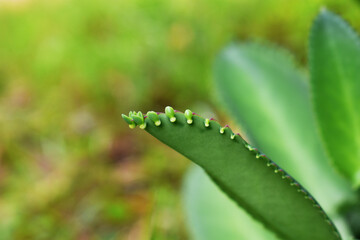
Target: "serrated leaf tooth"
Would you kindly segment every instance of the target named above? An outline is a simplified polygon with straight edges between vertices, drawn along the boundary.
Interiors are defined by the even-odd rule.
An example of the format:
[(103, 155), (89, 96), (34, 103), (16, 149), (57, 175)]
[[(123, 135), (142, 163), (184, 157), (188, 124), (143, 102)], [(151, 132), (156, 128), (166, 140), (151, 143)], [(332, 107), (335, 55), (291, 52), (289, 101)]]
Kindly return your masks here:
[(298, 188), (298, 192), (299, 192), (305, 195), (306, 197), (307, 193), (307, 192), (300, 188), (299, 190)]
[(283, 169), (279, 168), (277, 171), (277, 173), (281, 175), (283, 177), (284, 177), (286, 173), (285, 172)]
[(321, 210), (320, 204), (319, 206), (316, 202), (313, 206), (318, 209)]
[[(255, 166), (259, 168), (264, 167), (263, 172), (265, 175), (261, 174), (253, 179), (263, 178), (264, 182), (270, 179), (274, 184), (278, 183), (277, 187), (287, 193), (287, 191), (297, 191), (301, 192), (302, 187), (293, 179), (288, 175), (283, 177), (291, 183), (287, 184), (281, 183), (282, 179), (272, 171), (285, 175), (280, 168), (263, 154), (255, 148), (249, 145), (245, 140), (237, 141), (230, 143), (228, 138), (225, 139), (218, 134), (220, 126), (217, 122), (213, 122), (210, 128), (204, 131), (204, 125), (206, 120), (198, 116), (194, 116), (190, 110), (183, 114), (177, 113), (177, 121), (182, 120), (181, 124), (173, 124), (169, 121), (163, 121), (167, 117), (162, 112), (160, 116), (154, 112), (147, 115), (150, 119), (145, 122), (149, 124), (145, 130), (157, 138), (175, 149), (180, 146), (178, 151), (201, 166), (203, 166), (206, 171), (209, 170), (208, 174), (226, 185), (235, 187), (236, 183), (231, 180), (236, 179), (241, 182), (249, 178), (251, 179), (251, 175), (256, 174)], [(222, 171), (216, 171), (217, 168), (221, 169), (222, 163), (218, 161), (218, 151), (222, 151), (222, 148), (219, 149), (216, 147), (223, 144), (227, 149), (234, 146), (233, 151), (247, 158), (241, 163), (238, 157), (227, 152), (223, 152), (224, 158), (224, 163), (230, 163), (237, 171), (230, 172), (232, 168), (227, 168), (227, 174), (231, 174), (232, 177), (230, 182), (228, 177), (224, 176)], [(304, 190), (304, 197), (299, 194), (292, 194), (286, 195), (292, 199), (288, 202), (284, 211), (288, 212), (290, 207), (295, 216), (298, 210), (291, 205), (297, 206), (297, 201), (308, 201), (303, 198), (308, 195)], [(257, 205), (248, 199), (255, 199), (257, 198), (236, 189), (236, 195), (248, 200), (248, 204), (257, 210)], [(286, 235), (285, 239), (294, 239), (298, 240), (297, 236), (291, 236), (292, 232), (286, 233), (280, 226), (278, 229), (276, 224), (270, 228), (280, 234), (285, 233)], [(317, 216), (317, 209), (304, 208), (305, 212), (306, 211), (318, 220), (326, 216), (321, 208), (318, 209), (322, 214)], [(264, 204), (267, 202), (270, 208), (274, 206), (279, 208), (272, 200), (268, 201), (265, 199), (272, 199), (275, 192), (271, 191), (264, 200)], [(151, 124), (151, 121), (156, 121), (160, 118), (164, 127), (158, 128)], [(264, 215), (267, 219), (271, 223), (276, 215), (268, 214), (265, 210)], [(183, 120), (187, 121), (190, 117), (194, 126), (187, 127)], [(281, 191), (277, 191), (277, 197), (286, 201), (285, 197)], [(254, 174), (248, 174), (248, 170), (241, 173), (248, 165)], [(261, 158), (261, 164), (257, 161), (246, 161), (255, 158)], [(227, 193), (227, 188), (221, 188), (231, 197), (234, 192)], [(203, 146), (202, 142), (206, 141), (211, 138), (207, 146)], [(308, 223), (311, 219), (304, 217), (305, 221), (302, 223)], [(334, 240), (334, 234), (332, 238), (324, 238), (327, 240), (331, 239)], [(253, 216), (256, 217), (259, 212), (255, 212)], [(309, 206), (313, 206), (312, 202), (308, 202)], [(269, 170), (265, 165), (268, 161)], [(240, 148), (236, 147), (235, 144), (239, 144)], [(211, 164), (207, 165), (210, 158)], [(311, 239), (302, 237), (303, 240)], [(296, 186), (296, 189), (289, 186)], [(328, 228), (327, 224), (322, 224)], [(311, 229), (312, 223), (308, 229)], [(338, 231), (334, 228), (334, 232)], [(251, 214), (251, 207), (249, 211)], [(301, 213), (299, 216), (303, 217)], [(319, 221), (316, 223), (321, 224)]]
[(269, 167), (273, 169), (275, 173), (277, 173), (278, 167), (274, 162), (271, 162), (271, 163), (267, 165)]
[(258, 152), (256, 155), (257, 160), (258, 159), (262, 158), (267, 159), (266, 155), (262, 153)]
[(258, 150), (250, 145), (251, 144), (246, 143), (245, 142), (245, 147), (250, 151), (256, 151)]
[(274, 163), (271, 161), (270, 160), (267, 164), (268, 167), (275, 167)]
[(300, 185), (296, 182), (294, 182), (289, 185), (294, 186), (296, 186), (294, 187), (300, 188)]
[(294, 179), (290, 176), (286, 174), (283, 176), (283, 179), (287, 181), (290, 185), (291, 187), (293, 182), (294, 184)]
[(331, 221), (330, 221), (327, 219), (325, 220), (328, 225), (332, 225)]
[(220, 133), (223, 134), (224, 134), (225, 130), (225, 127), (221, 127), (220, 129)]

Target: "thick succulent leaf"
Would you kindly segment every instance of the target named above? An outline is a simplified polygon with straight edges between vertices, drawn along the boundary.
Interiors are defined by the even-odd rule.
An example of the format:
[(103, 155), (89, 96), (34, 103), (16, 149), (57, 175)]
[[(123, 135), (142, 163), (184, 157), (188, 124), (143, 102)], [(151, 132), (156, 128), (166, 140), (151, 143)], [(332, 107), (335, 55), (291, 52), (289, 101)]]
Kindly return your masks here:
[(268, 230), (259, 222), (255, 220), (245, 211), (237, 206), (235, 202), (228, 198), (216, 185), (202, 169), (197, 166), (192, 166), (186, 174), (183, 186), (183, 197), (187, 223), (194, 240), (218, 240), (222, 239), (237, 240), (280, 240), (273, 232)]
[(326, 146), (328, 152), (336, 167), (347, 177), (352, 180), (353, 184), (359, 186), (360, 182), (360, 40), (358, 36), (343, 19), (324, 9), (316, 19), (313, 26), (310, 37), (310, 54), (311, 82), (314, 105), (321, 134)]
[(279, 237), (288, 240), (306, 240), (310, 239), (317, 240), (323, 240), (340, 239), (337, 231), (315, 200), (288, 175), (275, 164), (246, 143), (239, 135), (235, 135), (229, 127), (222, 127), (216, 122), (212, 120), (208, 121), (196, 115), (192, 115), (188, 109), (185, 114), (178, 112), (174, 114), (176, 121), (170, 122), (170, 117), (160, 112), (156, 117), (153, 112), (149, 112), (144, 122), (139, 126), (145, 126), (146, 131), (161, 141), (185, 156), (203, 168), (208, 174), (224, 192), (251, 215)]
[(231, 44), (222, 51), (216, 61), (214, 71), (217, 88), (224, 103), (237, 119), (252, 144), (257, 147), (268, 156), (273, 159), (284, 169), (301, 182), (303, 186), (311, 192), (329, 214), (334, 213), (339, 204), (352, 196), (351, 186), (332, 168), (323, 148), (316, 127), (309, 96), (308, 83), (303, 73), (296, 69), (289, 54), (283, 50), (258, 44)]

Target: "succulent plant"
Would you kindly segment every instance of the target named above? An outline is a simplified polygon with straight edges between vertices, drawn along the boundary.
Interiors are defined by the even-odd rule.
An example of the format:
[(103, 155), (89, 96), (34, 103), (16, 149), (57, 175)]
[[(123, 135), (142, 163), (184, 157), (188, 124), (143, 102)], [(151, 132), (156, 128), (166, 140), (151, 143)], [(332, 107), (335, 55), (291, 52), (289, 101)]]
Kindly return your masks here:
[[(251, 145), (228, 126), (221, 126), (216, 120), (203, 118), (189, 110), (182, 113), (168, 106), (163, 113), (149, 112), (145, 115), (140, 112), (130, 112), (129, 116), (123, 115), (130, 128), (138, 126), (200, 166), (207, 174), (198, 169), (192, 169), (187, 175), (184, 187), (184, 198), (191, 232), (196, 240), (205, 239), (260, 239), (313, 240), (352, 239), (356, 233), (359, 223), (349, 220), (343, 210), (345, 206), (358, 206), (356, 190), (360, 183), (360, 41), (357, 35), (343, 19), (326, 10), (322, 10), (313, 25), (310, 36), (309, 50), (310, 82), (304, 72), (299, 70), (288, 53), (276, 47), (258, 43), (232, 43), (219, 54), (214, 66), (214, 76), (216, 89), (224, 103), (242, 127)], [(231, 198), (236, 205), (226, 198)]]

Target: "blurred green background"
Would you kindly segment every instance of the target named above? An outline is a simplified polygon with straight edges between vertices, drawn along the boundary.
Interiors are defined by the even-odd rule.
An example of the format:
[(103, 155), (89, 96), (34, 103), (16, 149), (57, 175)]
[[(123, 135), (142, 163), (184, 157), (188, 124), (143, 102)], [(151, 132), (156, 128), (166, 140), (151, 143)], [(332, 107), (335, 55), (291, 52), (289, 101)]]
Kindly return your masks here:
[(188, 165), (183, 157), (154, 140), (144, 132), (138, 129), (131, 132), (121, 118), (121, 113), (126, 113), (130, 110), (149, 110), (162, 111), (168, 104), (181, 111), (189, 108), (199, 113), (211, 114), (224, 122), (230, 121), (222, 111), (213, 90), (212, 81), (212, 64), (215, 56), (226, 43), (235, 40), (263, 39), (274, 42), (291, 50), (302, 65), (306, 66), (307, 36), (312, 21), (322, 5), (340, 14), (358, 30), (360, 29), (360, 4), (354, 0), (303, 0), (299, 1), (277, 0), (177, 0), (52, 0), (0, 0), (0, 235), (0, 239), (120, 239), (130, 240), (155, 239), (188, 239), (180, 194), (182, 176)]

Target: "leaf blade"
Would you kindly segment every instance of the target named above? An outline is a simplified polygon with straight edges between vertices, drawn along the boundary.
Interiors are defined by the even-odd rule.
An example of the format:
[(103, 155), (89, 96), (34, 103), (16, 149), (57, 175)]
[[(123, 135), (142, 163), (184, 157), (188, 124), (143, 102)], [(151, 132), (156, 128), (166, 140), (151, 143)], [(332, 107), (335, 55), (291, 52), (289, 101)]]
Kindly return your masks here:
[(215, 81), (220, 97), (251, 139), (253, 144), (258, 147), (271, 158), (276, 160), (278, 164), (303, 184), (316, 198), (328, 213), (334, 214), (338, 205), (354, 196), (348, 183), (336, 173), (331, 166), (322, 146), (321, 141), (316, 129), (315, 120), (311, 108), (308, 83), (303, 73), (297, 70), (287, 52), (280, 49), (259, 44), (231, 44), (220, 53), (215, 63), (214, 69)]
[(194, 240), (212, 240), (227, 239), (250, 240), (280, 240), (274, 234), (266, 229), (260, 223), (256, 221), (248, 214), (244, 210), (240, 208), (218, 188), (201, 168), (197, 166), (192, 166), (185, 176), (183, 187), (183, 200), (185, 208), (187, 222), (192, 234)]
[(316, 19), (313, 25), (310, 37), (309, 59), (311, 72), (311, 82), (312, 92), (315, 110), (320, 131), (327, 150), (334, 164), (342, 174), (352, 181), (354, 185), (360, 185), (360, 109), (359, 105), (360, 93), (360, 41), (357, 35), (343, 19), (327, 10), (323, 10)]
[[(205, 127), (205, 119), (193, 114), (191, 125), (183, 113), (175, 112), (176, 122), (170, 122), (169, 118), (163, 113), (158, 114), (161, 124), (157, 125), (149, 118), (145, 119), (147, 132), (205, 169), (207, 173), (226, 194), (256, 219), (261, 222), (269, 229), (283, 239), (291, 240), (295, 239), (299, 240), (312, 239), (322, 240), (339, 239), (339, 234), (334, 226), (314, 200), (288, 175), (282, 175), (283, 171), (279, 170), (276, 165), (255, 149), (248, 146), (240, 136), (233, 138), (232, 132), (228, 127), (222, 128), (216, 121), (210, 121), (209, 127)], [(223, 134), (219, 133), (223, 130)]]

